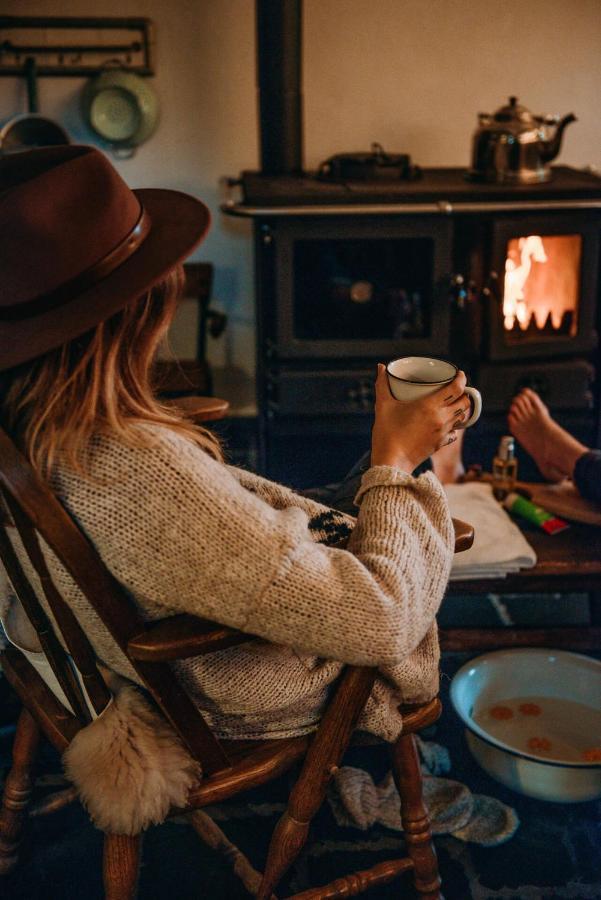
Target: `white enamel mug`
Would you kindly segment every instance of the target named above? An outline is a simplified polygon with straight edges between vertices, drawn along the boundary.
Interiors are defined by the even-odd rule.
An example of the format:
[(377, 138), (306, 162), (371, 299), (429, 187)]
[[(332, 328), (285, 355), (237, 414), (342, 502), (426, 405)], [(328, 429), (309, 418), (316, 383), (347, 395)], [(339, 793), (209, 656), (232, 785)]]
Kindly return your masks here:
[[(458, 367), (446, 361), (434, 358), (414, 356), (409, 356), (393, 360), (387, 364), (387, 376), (392, 395), (398, 400), (406, 402), (415, 400), (433, 393), (452, 381), (458, 372)], [(465, 428), (475, 424), (479, 418), (482, 410), (482, 400), (480, 392), (471, 386), (466, 386), (464, 391), (471, 399), (473, 410), (469, 419), (459, 427)]]

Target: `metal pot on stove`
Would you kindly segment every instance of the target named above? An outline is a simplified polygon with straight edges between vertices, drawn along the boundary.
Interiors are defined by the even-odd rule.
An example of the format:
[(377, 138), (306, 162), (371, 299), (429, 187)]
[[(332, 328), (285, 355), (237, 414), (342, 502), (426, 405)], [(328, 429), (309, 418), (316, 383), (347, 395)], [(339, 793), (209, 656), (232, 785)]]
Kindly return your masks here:
[(479, 126), (473, 135), (472, 162), (467, 178), (474, 181), (516, 184), (525, 184), (550, 181), (551, 176), (550, 162), (558, 156), (565, 127), (576, 120), (575, 115), (571, 113), (563, 117), (533, 114), (525, 107), (518, 103), (517, 97), (511, 96), (508, 104), (500, 108), (492, 115), (484, 113), (479, 113)]

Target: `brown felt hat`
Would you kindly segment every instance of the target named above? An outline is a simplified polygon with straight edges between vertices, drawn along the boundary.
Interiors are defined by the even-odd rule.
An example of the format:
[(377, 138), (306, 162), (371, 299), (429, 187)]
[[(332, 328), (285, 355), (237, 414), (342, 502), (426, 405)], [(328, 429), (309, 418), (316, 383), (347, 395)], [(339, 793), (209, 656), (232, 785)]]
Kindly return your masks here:
[(198, 200), (181, 192), (159, 189), (130, 190), (102, 152), (88, 146), (65, 145), (25, 151), (0, 157), (0, 372), (42, 355), (91, 329), (140, 296), (189, 255), (205, 236), (210, 222), (209, 210)]

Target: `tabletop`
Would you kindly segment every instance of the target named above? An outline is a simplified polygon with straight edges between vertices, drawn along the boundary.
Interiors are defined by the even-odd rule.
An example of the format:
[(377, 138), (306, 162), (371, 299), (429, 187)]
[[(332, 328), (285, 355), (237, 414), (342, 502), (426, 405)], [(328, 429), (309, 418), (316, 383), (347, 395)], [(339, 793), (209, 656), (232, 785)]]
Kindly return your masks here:
[(550, 536), (537, 527), (520, 521), (520, 527), (526, 539), (536, 551), (537, 565), (501, 579), (483, 579), (449, 582), (448, 595), (467, 595), (588, 592), (591, 596), (591, 625), (543, 627), (451, 628), (440, 630), (442, 650), (457, 651), (513, 646), (546, 646), (570, 648), (576, 650), (601, 649), (601, 528), (589, 525), (571, 523), (568, 529)]

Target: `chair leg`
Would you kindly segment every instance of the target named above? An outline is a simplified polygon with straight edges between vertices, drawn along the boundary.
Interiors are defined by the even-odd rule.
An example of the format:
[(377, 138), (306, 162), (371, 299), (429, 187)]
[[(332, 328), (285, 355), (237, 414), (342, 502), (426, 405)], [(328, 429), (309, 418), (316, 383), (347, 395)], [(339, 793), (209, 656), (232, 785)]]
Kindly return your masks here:
[(312, 815), (306, 820), (300, 821), (294, 817), (289, 803), (288, 808), (283, 814), (275, 827), (270, 844), (266, 864), (256, 900), (270, 900), (273, 896), (273, 890), (297, 857), (306, 842), (309, 831)]
[(129, 836), (105, 833), (104, 837), (103, 858), (103, 876), (105, 895), (105, 900), (134, 900), (137, 894), (137, 888), (141, 853), (142, 835)]
[(421, 900), (441, 900), (442, 896), (440, 891), (441, 883), (435, 849), (432, 840), (429, 815), (423, 800), (422, 778), (416, 744), (413, 734), (405, 734), (399, 738), (392, 748), (393, 773), (401, 799), (401, 815), (408, 855), (413, 860), (413, 878), (415, 888)]
[(7, 776), (5, 784), (2, 805), (0, 809), (0, 874), (4, 875), (11, 871), (18, 861), (18, 851), (23, 835), (24, 828), (28, 817), (28, 807), (33, 787), (33, 769), (40, 738), (40, 729), (28, 710), (23, 708), (18, 719), (12, 754), (12, 766)]

